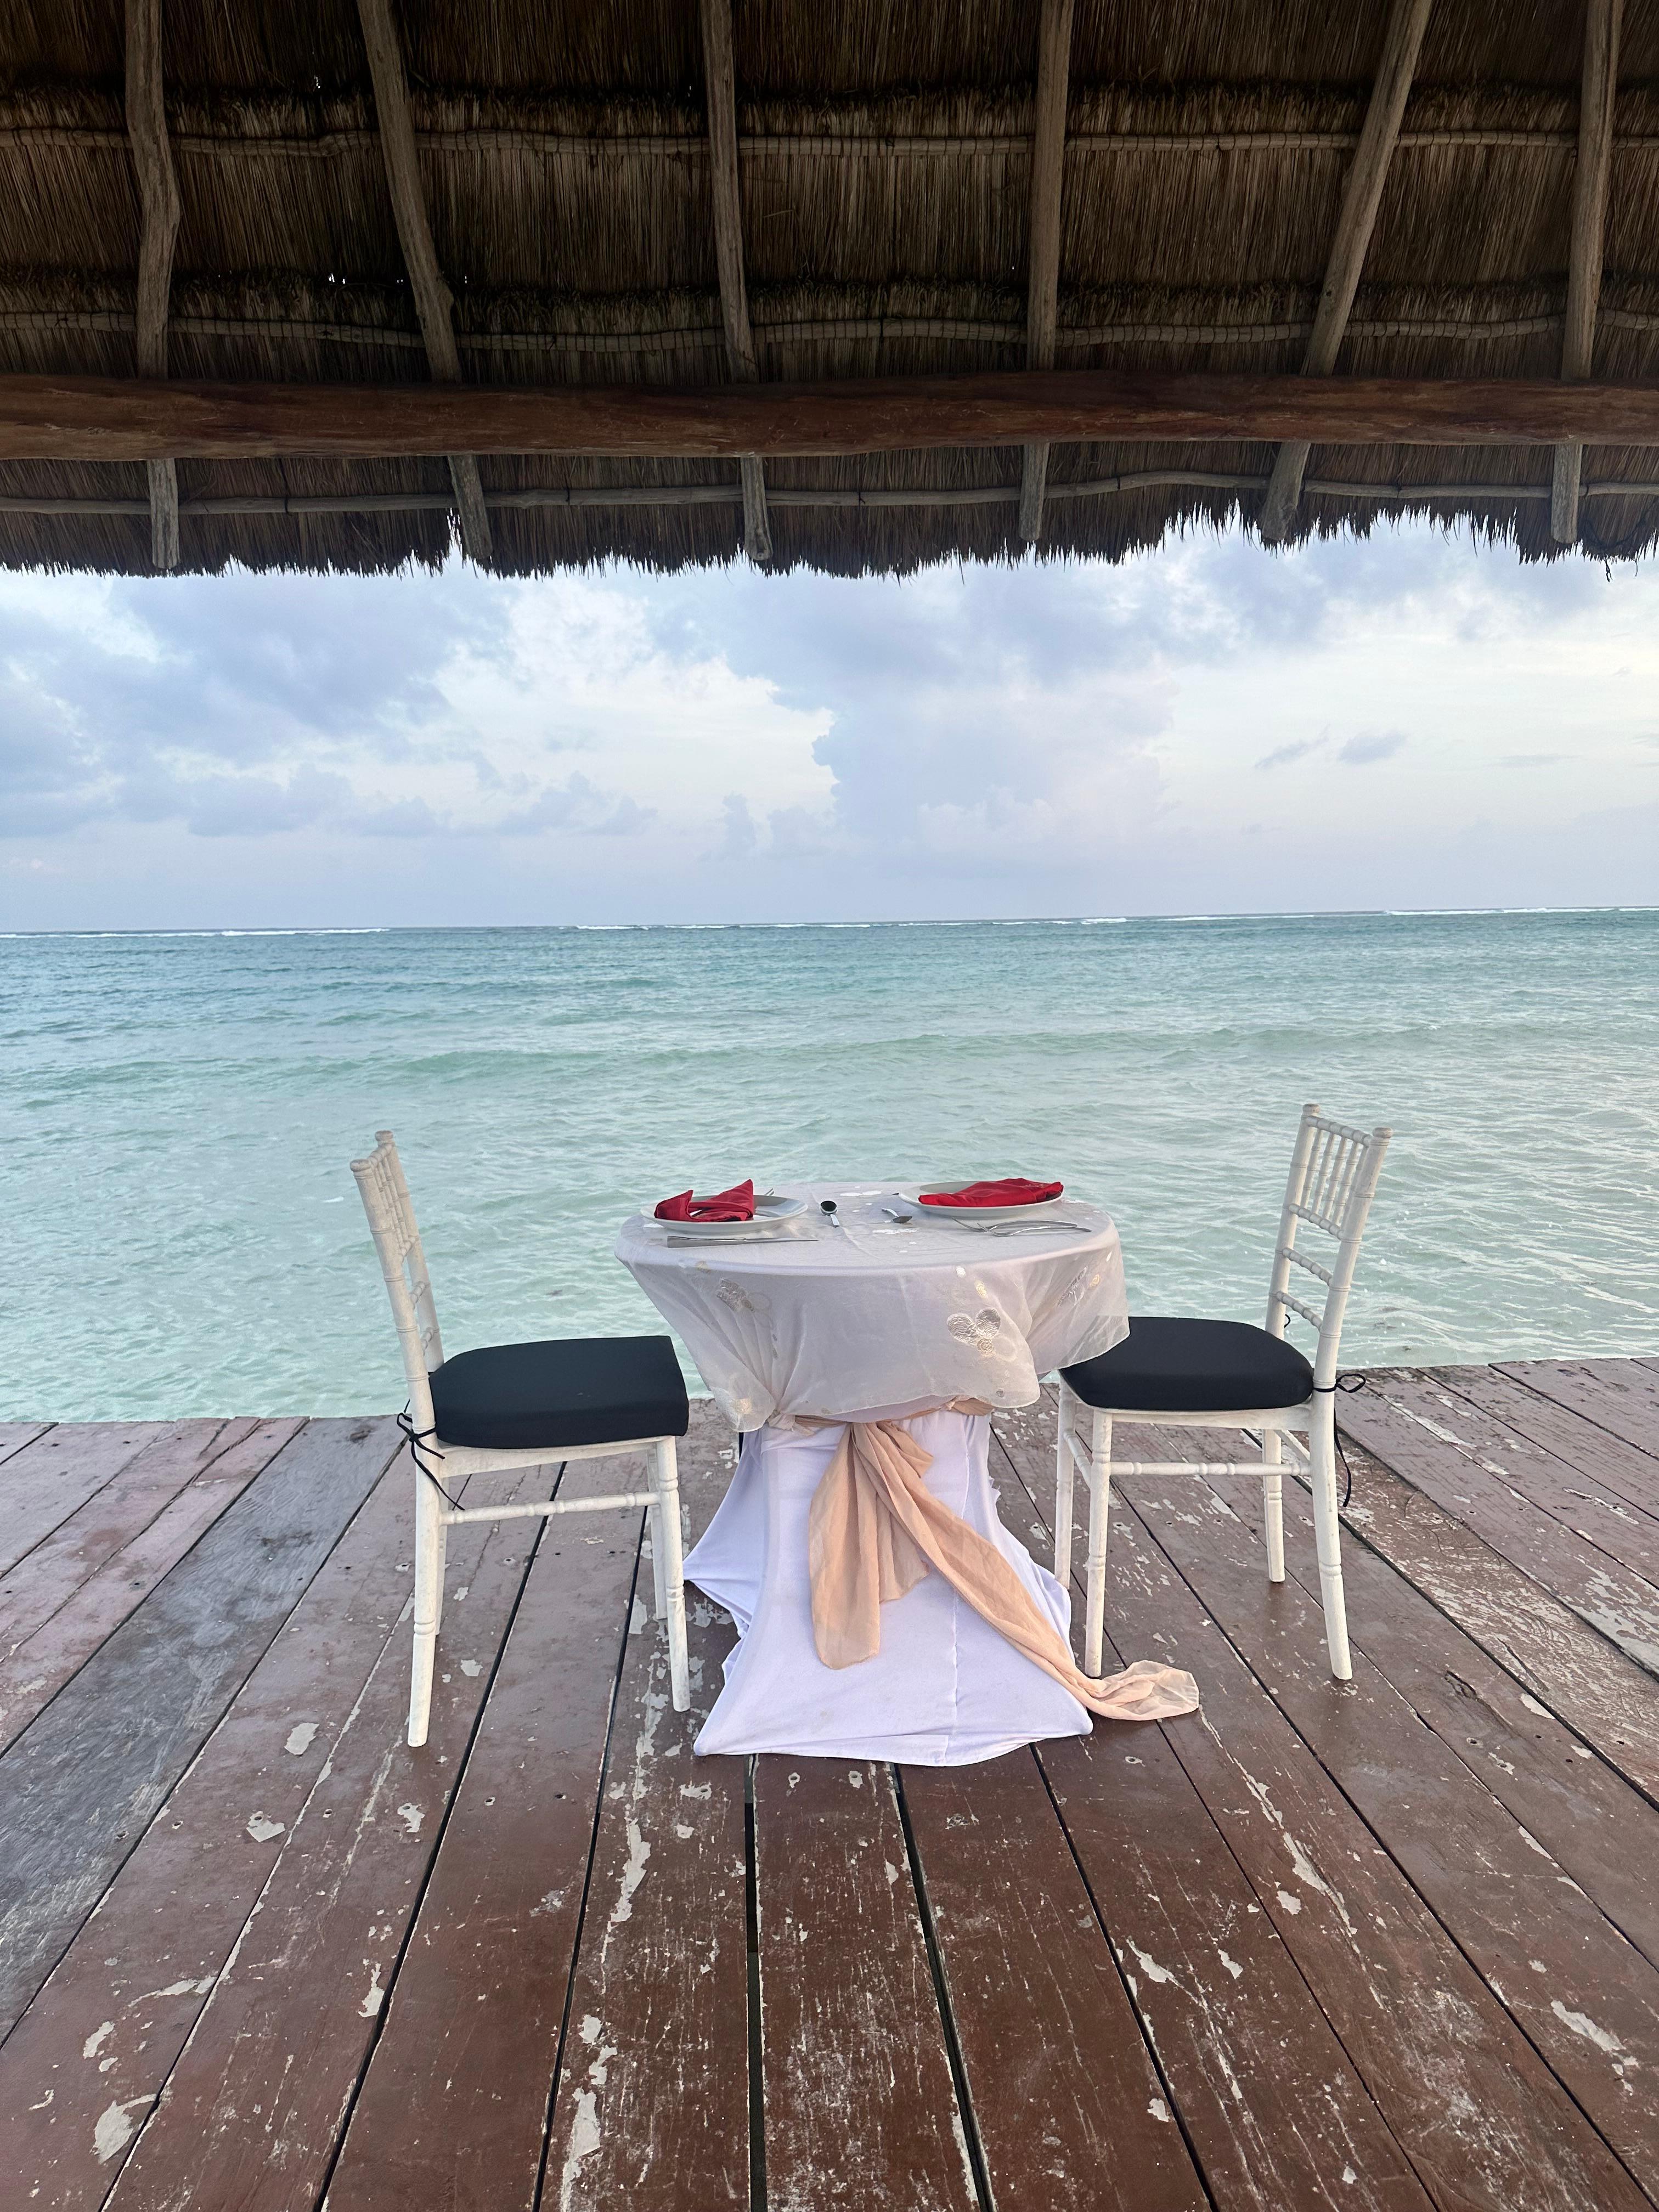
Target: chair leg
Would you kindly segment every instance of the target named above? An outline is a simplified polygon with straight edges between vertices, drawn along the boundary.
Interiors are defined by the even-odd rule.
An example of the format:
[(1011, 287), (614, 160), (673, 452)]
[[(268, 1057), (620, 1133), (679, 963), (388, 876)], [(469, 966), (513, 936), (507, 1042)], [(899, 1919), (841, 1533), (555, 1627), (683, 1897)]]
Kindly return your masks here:
[(1270, 1583), (1282, 1583), (1285, 1577), (1282, 1507), (1281, 1439), (1279, 1431), (1269, 1428), (1262, 1433), (1263, 1510)]
[(1310, 1471), (1322, 1595), (1332, 1674), (1337, 1680), (1350, 1680), (1352, 1674), (1346, 1625), (1340, 1542), (1340, 1514), (1336, 1493), (1334, 1410), (1330, 1393), (1322, 1393), (1316, 1400), (1310, 1431)]
[(669, 1644), (672, 1699), (675, 1711), (688, 1711), (690, 1701), (683, 1572), (683, 1544), (676, 1449), (672, 1438), (664, 1438), (656, 1446), (655, 1486), (659, 1500), (653, 1557), (660, 1549), (662, 1584)]
[(1091, 1455), (1089, 1533), (1085, 1583), (1086, 1597), (1084, 1673), (1098, 1678), (1103, 1671), (1104, 1596), (1109, 1504), (1110, 1462), (1113, 1425), (1110, 1417), (1097, 1411), (1093, 1415)]
[(659, 1504), (651, 1510), (647, 1525), (652, 1550), (654, 1619), (659, 1622), (665, 1621), (667, 1612), (664, 1515)]
[(1074, 1462), (1069, 1442), (1077, 1400), (1062, 1378), (1060, 1382), (1054, 1525), (1054, 1575), (1064, 1588), (1069, 1586), (1073, 1544)]
[(445, 1531), (438, 1517), (441, 1503), (432, 1483), (418, 1472), (416, 1475), (416, 1494), (411, 1687), (407, 1738), (410, 1747), (418, 1747), (427, 1741), (436, 1640), (441, 1602)]

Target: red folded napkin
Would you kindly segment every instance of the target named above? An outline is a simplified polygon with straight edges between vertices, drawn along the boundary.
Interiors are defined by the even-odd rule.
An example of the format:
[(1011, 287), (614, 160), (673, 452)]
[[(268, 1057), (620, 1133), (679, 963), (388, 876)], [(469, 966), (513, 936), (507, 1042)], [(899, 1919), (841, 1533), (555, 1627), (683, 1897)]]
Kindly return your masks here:
[(721, 1193), (704, 1197), (696, 1197), (690, 1189), (661, 1201), (654, 1210), (656, 1218), (671, 1221), (745, 1222), (753, 1219), (756, 1208), (752, 1177)]
[(1034, 1204), (1060, 1196), (1064, 1188), (1062, 1182), (1040, 1182), (1019, 1177), (975, 1182), (957, 1191), (921, 1195), (920, 1205), (940, 1207), (989, 1207)]

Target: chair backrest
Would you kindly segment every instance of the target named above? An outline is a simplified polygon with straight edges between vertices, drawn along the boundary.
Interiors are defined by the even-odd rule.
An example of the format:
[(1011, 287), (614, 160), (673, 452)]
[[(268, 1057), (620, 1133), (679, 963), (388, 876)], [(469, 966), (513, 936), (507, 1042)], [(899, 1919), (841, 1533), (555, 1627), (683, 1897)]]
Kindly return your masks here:
[[(1323, 1389), (1334, 1384), (1344, 1315), (1366, 1220), (1391, 1130), (1383, 1126), (1365, 1133), (1322, 1116), (1316, 1104), (1304, 1105), (1293, 1153), (1270, 1284), (1266, 1325), (1270, 1334), (1283, 1337), (1291, 1316), (1302, 1320), (1318, 1333), (1314, 1379)], [(1297, 1249), (1297, 1234), (1305, 1224), (1334, 1238), (1336, 1249), (1330, 1267)], [(1323, 1300), (1304, 1301), (1288, 1289), (1293, 1266), (1323, 1285)]]
[(410, 1199), (392, 1132), (376, 1132), (376, 1147), (371, 1156), (351, 1163), (388, 1291), (404, 1358), (413, 1425), (417, 1433), (432, 1428), (433, 1419), (428, 1375), (444, 1358), (428, 1273)]

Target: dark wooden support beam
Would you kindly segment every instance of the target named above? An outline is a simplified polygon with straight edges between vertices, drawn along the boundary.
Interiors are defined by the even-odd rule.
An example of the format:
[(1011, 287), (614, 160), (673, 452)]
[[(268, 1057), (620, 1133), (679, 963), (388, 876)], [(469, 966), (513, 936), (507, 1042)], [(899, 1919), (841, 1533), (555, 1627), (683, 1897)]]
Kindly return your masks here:
[[(719, 286), (729, 366), (734, 379), (749, 384), (759, 381), (759, 362), (748, 305), (743, 241), (741, 190), (738, 167), (732, 0), (702, 0), (702, 22), (714, 222)], [(744, 549), (751, 562), (769, 563), (772, 552), (763, 462), (753, 454), (739, 457), (743, 496)]]
[[(1316, 316), (1304, 364), (1304, 374), (1322, 377), (1331, 375), (1350, 314), (1401, 125), (1432, 0), (1394, 0), (1361, 137), (1348, 176)], [(1260, 517), (1260, 534), (1267, 542), (1281, 542), (1293, 532), (1311, 441), (1291, 440), (1278, 453)]]
[[(1039, 52), (1030, 184), (1028, 290), (1027, 368), (1052, 370), (1055, 348), (1062, 189), (1074, 0), (1042, 0), (1039, 28)], [(1018, 532), (1024, 543), (1035, 544), (1041, 534), (1048, 453), (1047, 442), (1029, 443), (1024, 452)]]
[[(1606, 210), (1610, 174), (1622, 0), (1587, 0), (1578, 142), (1574, 176), (1567, 297), (1561, 374), (1565, 380), (1587, 380), (1592, 373), (1596, 316), (1601, 284)], [(1556, 449), (1553, 471), (1552, 535), (1560, 544), (1572, 544), (1577, 538), (1583, 442), (1569, 440)]]
[(1056, 370), (664, 390), (643, 386), (525, 387), (167, 382), (34, 375), (0, 375), (0, 459), (129, 460), (295, 455), (349, 459), (447, 454), (454, 452), (701, 458), (857, 454), (913, 449), (982, 448), (1041, 441), (1217, 443), (1248, 440), (1422, 446), (1553, 445), (1572, 439), (1617, 446), (1659, 446), (1659, 386), (1527, 380), (1326, 378)]
[[(126, 0), (125, 111), (128, 139), (139, 188), (141, 225), (135, 319), (137, 368), (141, 379), (164, 380), (168, 374), (167, 333), (172, 268), (181, 210), (166, 120), (161, 39), (161, 0)], [(177, 471), (172, 456), (155, 456), (147, 461), (153, 564), (159, 571), (177, 568), (179, 558)]]
[[(433, 378), (439, 384), (459, 384), (462, 372), (453, 325), (453, 301), (438, 265), (418, 164), (407, 81), (392, 0), (357, 0), (374, 89), (379, 137), (403, 253)], [(493, 551), (491, 530), (476, 458), (468, 451), (447, 455), (464, 550), (477, 564), (488, 565)]]

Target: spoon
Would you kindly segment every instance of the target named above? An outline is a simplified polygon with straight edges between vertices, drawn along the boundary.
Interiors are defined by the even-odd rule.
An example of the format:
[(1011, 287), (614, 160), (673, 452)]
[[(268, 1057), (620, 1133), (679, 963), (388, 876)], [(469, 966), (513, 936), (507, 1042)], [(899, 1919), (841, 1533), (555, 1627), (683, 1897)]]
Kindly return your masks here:
[(842, 1227), (837, 1212), (837, 1200), (834, 1199), (826, 1199), (820, 1201), (820, 1210), (832, 1226)]

